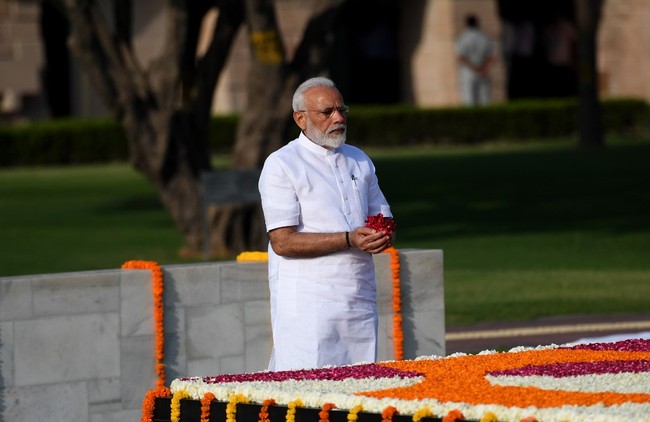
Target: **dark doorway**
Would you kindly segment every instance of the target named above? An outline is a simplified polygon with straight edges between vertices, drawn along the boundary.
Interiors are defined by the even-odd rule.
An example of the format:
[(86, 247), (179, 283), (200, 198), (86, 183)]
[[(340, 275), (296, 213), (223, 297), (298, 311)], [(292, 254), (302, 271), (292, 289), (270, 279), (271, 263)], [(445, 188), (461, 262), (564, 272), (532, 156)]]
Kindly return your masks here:
[(577, 30), (573, 2), (564, 0), (547, 0), (543, 2), (526, 2), (519, 0), (499, 0), (498, 5), (503, 28), (503, 51), (506, 68), (507, 88), (508, 99), (531, 98), (554, 98), (571, 97), (577, 95)]
[(339, 87), (347, 102), (353, 104), (370, 104), (397, 103), (400, 99), (400, 85), (398, 44), (399, 38), (399, 2), (383, 0), (372, 2), (352, 0), (347, 3), (343, 15), (342, 23), (338, 29), (334, 57), (331, 71), (332, 77)]
[(70, 54), (66, 43), (69, 32), (69, 26), (67, 20), (52, 0), (44, 0), (41, 5), (40, 25), (45, 55), (45, 64), (42, 74), (42, 81), (47, 103), (51, 116), (55, 118), (71, 116)]

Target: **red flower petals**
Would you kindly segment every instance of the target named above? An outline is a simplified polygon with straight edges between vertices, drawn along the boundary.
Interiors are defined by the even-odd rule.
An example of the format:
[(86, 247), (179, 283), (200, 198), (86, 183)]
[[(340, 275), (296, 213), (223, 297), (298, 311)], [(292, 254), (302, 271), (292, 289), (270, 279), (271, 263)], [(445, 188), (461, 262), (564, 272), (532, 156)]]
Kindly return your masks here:
[[(270, 372), (245, 373), (241, 374), (228, 374), (210, 377), (204, 377), (203, 382), (208, 383), (242, 382), (257, 381), (275, 381), (298, 380), (330, 380), (334, 381), (348, 379), (364, 379), (373, 377), (378, 378), (390, 378), (394, 377), (409, 378), (421, 376), (420, 373), (413, 371), (404, 371), (375, 364), (363, 364), (361, 365), (299, 370)], [(181, 380), (187, 380), (190, 378), (181, 378)]]
[(628, 361), (621, 360), (617, 361), (583, 362), (570, 362), (536, 366), (530, 365), (524, 367), (501, 371), (495, 371), (487, 373), (490, 375), (499, 376), (503, 375), (516, 376), (549, 376), (558, 378), (583, 375), (602, 374), (635, 373), (650, 372), (650, 360), (646, 360)]
[(367, 218), (365, 227), (377, 230), (378, 231), (385, 232), (387, 235), (392, 236), (397, 226), (395, 221), (391, 218), (386, 218), (380, 213), (375, 216), (370, 216)]
[(574, 350), (584, 350), (607, 351), (622, 351), (645, 352), (650, 352), (650, 342), (644, 339), (630, 339), (628, 340), (623, 340), (618, 342), (602, 343), (581, 344), (570, 347), (567, 349)]

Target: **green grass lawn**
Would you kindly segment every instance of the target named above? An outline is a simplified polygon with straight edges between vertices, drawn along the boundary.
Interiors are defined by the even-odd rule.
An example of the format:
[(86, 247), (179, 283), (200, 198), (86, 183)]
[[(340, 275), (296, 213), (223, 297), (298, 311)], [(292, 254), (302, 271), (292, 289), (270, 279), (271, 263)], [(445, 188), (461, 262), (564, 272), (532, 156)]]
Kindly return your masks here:
[(13, 169), (0, 171), (0, 236), (3, 251), (0, 255), (0, 275), (32, 274), (115, 268), (130, 259), (150, 259), (165, 263), (182, 261), (177, 255), (182, 239), (158, 200), (152, 187), (126, 164), (79, 167)]
[(526, 146), (490, 146), (471, 149), (424, 150), (402, 151), (399, 155), (379, 153), (373, 155), (382, 185), (399, 223), (397, 247), (435, 248), (444, 250), (447, 321), (449, 325), (472, 323), (476, 321), (526, 319), (551, 315), (599, 313), (650, 312), (650, 142), (611, 142), (605, 151), (578, 151), (572, 143), (535, 144)]
[[(572, 143), (560, 142), (519, 145), (496, 144), (473, 147), (404, 148), (399, 150), (368, 150), (375, 162), (380, 181), (398, 222), (395, 247), (440, 249), (444, 250), (447, 322), (448, 326), (491, 320), (519, 320), (551, 315), (605, 313), (650, 312), (650, 145), (649, 141), (611, 141), (604, 151), (578, 151)], [(177, 254), (183, 241), (146, 181), (125, 164), (76, 167), (0, 169), (0, 276), (117, 268), (128, 259), (145, 259), (167, 264), (187, 262)]]

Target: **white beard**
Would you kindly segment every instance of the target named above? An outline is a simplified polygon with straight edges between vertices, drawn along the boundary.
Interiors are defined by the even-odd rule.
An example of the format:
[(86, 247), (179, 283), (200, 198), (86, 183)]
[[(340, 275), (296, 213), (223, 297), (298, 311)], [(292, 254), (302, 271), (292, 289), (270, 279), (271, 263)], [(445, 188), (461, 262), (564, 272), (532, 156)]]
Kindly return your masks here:
[[(329, 129), (327, 133), (321, 131), (315, 127), (307, 119), (307, 126), (305, 130), (305, 134), (311, 141), (320, 146), (327, 148), (338, 148), (346, 142), (346, 126), (342, 124)], [(345, 131), (341, 134), (333, 134), (333, 130), (343, 129)]]

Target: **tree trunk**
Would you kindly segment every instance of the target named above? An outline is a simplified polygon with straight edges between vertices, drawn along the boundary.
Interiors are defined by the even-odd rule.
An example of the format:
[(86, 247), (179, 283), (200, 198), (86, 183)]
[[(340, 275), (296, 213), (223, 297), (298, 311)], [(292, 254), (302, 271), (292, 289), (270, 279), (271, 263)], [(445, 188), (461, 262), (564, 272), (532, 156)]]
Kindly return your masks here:
[[(286, 126), (287, 107), (286, 100), (282, 95), (286, 70), (285, 54), (279, 32), (273, 3), (265, 0), (245, 0), (245, 6), (252, 57), (252, 62), (247, 79), (248, 91), (246, 111), (240, 116), (236, 142), (232, 156), (232, 166), (236, 168), (260, 168), (267, 152), (265, 147), (271, 142), (277, 145), (281, 144)], [(231, 255), (247, 249), (262, 250), (266, 241), (260, 206), (225, 206), (219, 208), (213, 217), (214, 224), (211, 238), (212, 250), (219, 255)]]
[(589, 149), (604, 147), (602, 121), (602, 116), (598, 93), (597, 54), (597, 32), (604, 0), (575, 0), (578, 29), (578, 59), (579, 109), (578, 121), (579, 131), (579, 147)]
[[(110, 30), (95, 1), (64, 0), (60, 4), (73, 29), (69, 42), (70, 47), (80, 61), (107, 107), (124, 129), (130, 150), (130, 159), (135, 169), (144, 175), (154, 186), (163, 205), (167, 209), (185, 241), (184, 250), (197, 255), (201, 249), (203, 232), (200, 172), (210, 168), (210, 159), (207, 139), (212, 97), (220, 72), (224, 65), (237, 30), (243, 19), (243, 10), (237, 0), (222, 0), (219, 18), (208, 53), (202, 58), (196, 58), (197, 31), (188, 32), (188, 24), (201, 22), (203, 16), (214, 2), (193, 0), (190, 4), (180, 1), (171, 2), (168, 15), (169, 29), (162, 53), (146, 72), (141, 69), (133, 52), (128, 30), (117, 36)], [(123, 17), (116, 20), (120, 29), (128, 28), (131, 2), (119, 0), (114, 11)]]
[[(237, 168), (260, 168), (267, 155), (287, 141), (291, 119), (291, 99), (294, 89), (302, 79), (324, 73), (328, 66), (334, 25), (342, 0), (322, 0), (312, 3), (318, 12), (308, 25), (304, 37), (291, 63), (286, 59), (275, 15), (274, 2), (267, 0), (174, 0), (169, 3), (168, 30), (162, 54), (146, 71), (141, 69), (131, 47), (130, 8), (134, 2), (130, 0), (116, 0), (113, 18), (122, 33), (111, 32), (95, 0), (58, 0), (72, 27), (69, 46), (78, 58), (105, 104), (123, 128), (129, 143), (131, 162), (154, 186), (162, 202), (185, 239), (185, 251), (197, 254), (201, 251), (203, 229), (200, 173), (210, 168), (207, 134), (211, 112), (212, 99), (219, 76), (246, 11), (253, 55), (248, 84), (248, 107), (241, 117), (233, 157), (233, 166)], [(212, 220), (211, 249), (222, 255), (263, 248), (267, 242), (260, 207), (223, 207), (217, 209)], [(210, 7), (219, 7), (219, 16), (211, 43), (204, 57), (196, 58), (197, 27)]]
[[(236, 168), (261, 168), (267, 156), (298, 134), (299, 129), (295, 127), (292, 117), (291, 101), (294, 91), (302, 79), (327, 73), (334, 37), (333, 30), (343, 1), (324, 0), (315, 5), (317, 12), (308, 24), (301, 42), (292, 61), (287, 60), (277, 23), (273, 2), (265, 0), (246, 0), (245, 4), (252, 58), (248, 76), (246, 110), (241, 116), (232, 157), (232, 165)], [(211, 239), (212, 250), (221, 255), (233, 254), (246, 250), (266, 250), (267, 241), (261, 208), (257, 206), (241, 207), (220, 207), (213, 216), (214, 226)], [(294, 127), (295, 136), (289, 134)]]

